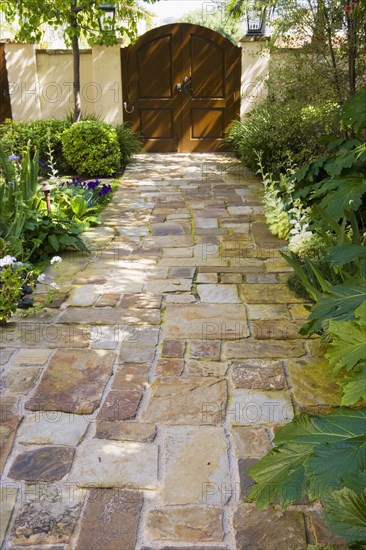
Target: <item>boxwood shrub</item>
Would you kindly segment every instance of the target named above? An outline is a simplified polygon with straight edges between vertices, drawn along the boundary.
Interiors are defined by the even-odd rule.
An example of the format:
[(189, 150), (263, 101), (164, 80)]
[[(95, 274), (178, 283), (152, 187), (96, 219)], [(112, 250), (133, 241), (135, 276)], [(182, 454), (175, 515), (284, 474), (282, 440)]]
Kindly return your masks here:
[(91, 177), (97, 176), (101, 177), (110, 176), (116, 172), (120, 167), (121, 163), (121, 155), (116, 130), (110, 125), (103, 122), (91, 120), (86, 120), (74, 124), (62, 134), (62, 146), (63, 154), (67, 163), (80, 175)]

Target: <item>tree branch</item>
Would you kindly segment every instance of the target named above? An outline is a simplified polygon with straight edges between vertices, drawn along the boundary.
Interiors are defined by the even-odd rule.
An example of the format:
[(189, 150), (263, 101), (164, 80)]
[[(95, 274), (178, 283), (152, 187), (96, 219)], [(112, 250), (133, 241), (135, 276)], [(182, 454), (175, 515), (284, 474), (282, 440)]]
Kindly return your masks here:
[(76, 6), (72, 7), (72, 9), (73, 13), (77, 14), (81, 12), (87, 8), (91, 6), (96, 5), (97, 2), (95, 1), (91, 1), (93, 2), (86, 2), (81, 5), (77, 7)]

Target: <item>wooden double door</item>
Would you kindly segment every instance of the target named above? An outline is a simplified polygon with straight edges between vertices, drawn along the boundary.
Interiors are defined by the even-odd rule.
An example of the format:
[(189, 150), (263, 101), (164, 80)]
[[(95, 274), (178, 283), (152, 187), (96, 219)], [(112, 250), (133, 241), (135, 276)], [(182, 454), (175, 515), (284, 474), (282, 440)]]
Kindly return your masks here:
[(132, 130), (139, 132), (144, 137), (144, 150), (155, 152), (211, 152), (225, 150), (224, 137), (225, 131), (230, 122), (239, 116), (240, 104), (241, 50), (220, 34), (204, 27), (183, 23), (163, 26), (149, 31), (134, 44), (122, 50), (122, 71), (124, 114), (124, 120), (130, 122)]

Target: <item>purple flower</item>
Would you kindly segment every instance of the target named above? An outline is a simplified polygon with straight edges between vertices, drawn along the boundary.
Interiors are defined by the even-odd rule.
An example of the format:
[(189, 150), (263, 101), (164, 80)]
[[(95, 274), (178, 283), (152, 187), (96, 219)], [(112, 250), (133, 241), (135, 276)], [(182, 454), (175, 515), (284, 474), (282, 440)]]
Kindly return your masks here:
[(10, 155), (8, 158), (9, 161), (15, 161), (20, 159), (20, 156), (14, 155)]
[(99, 180), (94, 180), (96, 181), (90, 181), (86, 183), (88, 189), (91, 190), (92, 190), (96, 189), (96, 186), (97, 188), (100, 182)]
[(98, 194), (98, 195), (102, 197), (106, 195), (107, 194), (112, 191), (112, 189), (111, 185), (103, 184), (102, 188), (101, 189)]
[(6, 183), (8, 183), (8, 185), (14, 185), (14, 182), (10, 181)]
[(79, 177), (72, 177), (72, 180), (71, 185), (72, 183), (75, 187), (79, 186), (82, 186), (81, 178)]
[(39, 160), (39, 164), (42, 169), (46, 169), (50, 168), (50, 167), (47, 162), (40, 158)]

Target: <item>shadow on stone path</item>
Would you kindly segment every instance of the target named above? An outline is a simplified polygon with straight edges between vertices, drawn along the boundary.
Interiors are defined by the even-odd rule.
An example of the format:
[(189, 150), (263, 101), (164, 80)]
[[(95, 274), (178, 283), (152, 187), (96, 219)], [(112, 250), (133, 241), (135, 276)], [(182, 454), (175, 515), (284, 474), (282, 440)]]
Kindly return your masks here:
[[(338, 404), (336, 388), (325, 384), (318, 340), (302, 341), (297, 334), (308, 312), (285, 284), (290, 270), (278, 251), (285, 243), (268, 234), (260, 200), (261, 184), (232, 157), (224, 155), (146, 155), (137, 155), (126, 171), (119, 190), (103, 214), (103, 226), (85, 234), (93, 254), (66, 254), (61, 265), (48, 270), (62, 290), (50, 307), (27, 318), (15, 317), (12, 323), (1, 331), (1, 443), (2, 491), (1, 534), (6, 548), (101, 550), (166, 550), (174, 548), (204, 550), (305, 550), (308, 543), (334, 542), (337, 548), (345, 548), (323, 526), (317, 510), (302, 503), (286, 512), (273, 508), (260, 512), (242, 500), (252, 483), (246, 470), (270, 449), (274, 429), (290, 420), (297, 411), (321, 412)], [(43, 300), (46, 288), (37, 286), (38, 299)]]

